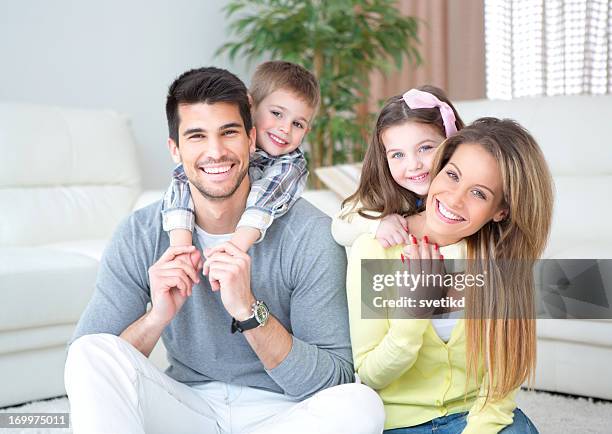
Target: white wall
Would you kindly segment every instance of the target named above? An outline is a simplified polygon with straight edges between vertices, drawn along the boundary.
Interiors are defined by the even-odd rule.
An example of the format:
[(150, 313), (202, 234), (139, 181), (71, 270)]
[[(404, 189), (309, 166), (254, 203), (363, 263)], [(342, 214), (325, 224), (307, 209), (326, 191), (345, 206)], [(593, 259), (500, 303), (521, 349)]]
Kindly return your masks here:
[(186, 70), (198, 66), (213, 65), (228, 68), (248, 83), (249, 72), (244, 64), (230, 64), (224, 59), (214, 59), (213, 52), (226, 40), (226, 20), (221, 9), (225, 2), (218, 0), (21, 0), (3, 2), (0, 8), (0, 100), (28, 102), (88, 108), (109, 108), (127, 114), (132, 120), (141, 163), (144, 188), (165, 188), (169, 180), (172, 164), (166, 149), (167, 130), (164, 108), (166, 89), (175, 77)]

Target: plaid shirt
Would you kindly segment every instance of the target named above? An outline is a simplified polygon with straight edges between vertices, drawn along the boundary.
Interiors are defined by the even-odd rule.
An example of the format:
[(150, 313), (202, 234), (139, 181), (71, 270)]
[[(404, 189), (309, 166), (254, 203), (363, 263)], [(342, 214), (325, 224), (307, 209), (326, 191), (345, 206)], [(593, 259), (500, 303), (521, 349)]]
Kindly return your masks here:
[[(285, 214), (301, 195), (304, 189), (308, 174), (306, 161), (302, 152), (298, 149), (290, 153), (278, 156), (271, 156), (258, 147), (250, 159), (249, 174), (251, 182), (251, 188), (247, 201), (246, 209), (237, 226), (246, 226), (258, 229), (262, 233), (258, 241), (263, 238), (267, 229), (275, 219)], [(189, 184), (181, 163), (173, 170), (173, 179), (164, 197), (162, 209), (163, 223), (163, 230), (184, 229), (194, 231), (194, 209)]]

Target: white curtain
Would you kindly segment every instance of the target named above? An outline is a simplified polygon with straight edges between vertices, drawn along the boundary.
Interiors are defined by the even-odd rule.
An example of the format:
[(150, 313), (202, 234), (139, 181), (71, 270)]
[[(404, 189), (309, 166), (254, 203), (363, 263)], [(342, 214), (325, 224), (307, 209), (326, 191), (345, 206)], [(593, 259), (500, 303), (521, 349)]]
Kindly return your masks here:
[(508, 99), (527, 96), (612, 93), (612, 0), (485, 0), (485, 29), (487, 97), (493, 99)]

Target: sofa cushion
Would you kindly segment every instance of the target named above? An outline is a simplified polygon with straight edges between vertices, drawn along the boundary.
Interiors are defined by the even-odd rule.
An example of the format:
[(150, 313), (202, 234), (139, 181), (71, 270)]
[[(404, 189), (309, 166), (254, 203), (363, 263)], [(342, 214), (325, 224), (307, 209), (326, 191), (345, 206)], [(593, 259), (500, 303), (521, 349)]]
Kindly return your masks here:
[(17, 246), (34, 245), (94, 238), (102, 239), (109, 238), (120, 220), (130, 213), (135, 194), (130, 188), (119, 186), (101, 186), (65, 186), (21, 188), (0, 188), (0, 199), (5, 206), (0, 215), (0, 246)]
[[(612, 375), (610, 375), (610, 361), (612, 357), (612, 348), (593, 345), (586, 343), (569, 342), (564, 340), (538, 339), (538, 347), (537, 366), (534, 385), (536, 389), (612, 400)], [(572, 417), (571, 413), (566, 417)]]
[(593, 258), (612, 258), (612, 233), (610, 229), (608, 216), (612, 213), (612, 204), (605, 198), (609, 197), (612, 184), (612, 175), (590, 176), (586, 173), (579, 176), (554, 176), (555, 197), (553, 221), (547, 255), (561, 258), (563, 254), (569, 254), (568, 258), (588, 257)]
[[(66, 357), (65, 344), (53, 347), (45, 346), (33, 351), (13, 352), (0, 356), (0, 382), (2, 386), (0, 390), (0, 407), (16, 405), (30, 401), (55, 397), (67, 394), (63, 383), (63, 373)], [(26, 432), (30, 433), (39, 432), (63, 432), (58, 430), (41, 431), (28, 429), (23, 431), (17, 429), (17, 432)], [(15, 432), (13, 429), (8, 432)]]
[(49, 325), (68, 324), (77, 322), (92, 294), (94, 288), (98, 266), (98, 261), (83, 255), (52, 249), (20, 247), (6, 247), (0, 249), (0, 318), (0, 331), (12, 330)]
[(0, 246), (32, 245), (81, 239), (108, 238), (119, 221), (129, 213), (139, 191), (139, 172), (134, 141), (126, 118), (111, 111), (70, 109), (29, 104), (0, 103), (0, 202), (5, 205), (0, 216)]
[(581, 239), (576, 236), (561, 237), (557, 235), (551, 238), (547, 247), (542, 257), (546, 259), (612, 259), (612, 240), (602, 237), (598, 240), (592, 239)]
[(332, 166), (319, 168), (315, 170), (317, 176), (327, 188), (335, 193), (343, 200), (352, 194), (357, 190), (361, 173), (362, 163), (357, 163), (355, 164), (343, 164)]
[(9, 103), (0, 103), (0, 147), (3, 157), (0, 161), (0, 187), (35, 187), (43, 185), (114, 185), (135, 186), (139, 185), (139, 173), (134, 142), (127, 118), (109, 110), (95, 110), (75, 109), (31, 104)]
[(62, 324), (58, 325), (52, 325), (41, 327), (29, 328), (16, 330), (0, 331), (0, 355), (14, 352), (34, 350), (41, 348), (66, 345), (72, 335), (75, 328), (76, 324)]
[(323, 212), (329, 216), (332, 217), (340, 210), (341, 200), (336, 194), (328, 190), (308, 190), (303, 193), (302, 197)]
[(520, 98), (508, 101), (488, 100), (465, 101), (456, 103), (456, 108), (465, 122), (470, 123), (479, 117), (490, 116), (515, 119), (531, 132), (541, 147), (553, 174), (578, 176), (593, 175), (612, 175), (612, 152), (610, 152), (609, 138), (612, 134), (612, 122), (610, 122), (612, 102), (612, 95), (577, 95), (573, 96), (564, 96), (529, 98)]
[(100, 262), (105, 247), (107, 243), (107, 240), (78, 240), (80, 241), (75, 241), (60, 243), (49, 244), (40, 246), (49, 249), (56, 249), (61, 251), (74, 253), (86, 256), (96, 260), (96, 261)]
[(583, 320), (561, 319), (539, 319), (537, 322), (537, 333), (538, 339), (544, 339), (579, 343), (612, 348), (612, 320)]

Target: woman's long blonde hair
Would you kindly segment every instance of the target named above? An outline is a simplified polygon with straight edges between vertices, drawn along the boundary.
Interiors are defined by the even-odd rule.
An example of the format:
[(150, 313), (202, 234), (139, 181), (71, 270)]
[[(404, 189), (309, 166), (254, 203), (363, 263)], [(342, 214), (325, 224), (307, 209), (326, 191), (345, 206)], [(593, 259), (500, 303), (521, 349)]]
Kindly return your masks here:
[(541, 255), (548, 239), (553, 207), (553, 183), (545, 158), (533, 137), (515, 121), (492, 118), (481, 118), (448, 139), (440, 146), (432, 171), (432, 178), (441, 171), (460, 144), (479, 144), (498, 161), (503, 185), (503, 206), (506, 210), (506, 217), (500, 222), (490, 221), (477, 232), (466, 239), (468, 248), (467, 274), (484, 274), (486, 286), (466, 288), (466, 327), (468, 375), (476, 375), (482, 362), (487, 374), (487, 400), (502, 398), (528, 380), (532, 384), (535, 369), (536, 355), (535, 307), (533, 268), (535, 262)]

